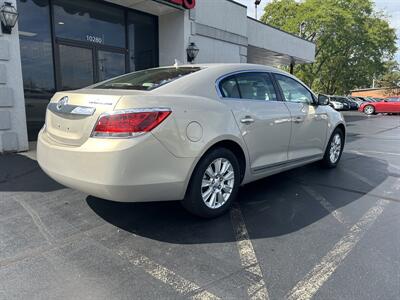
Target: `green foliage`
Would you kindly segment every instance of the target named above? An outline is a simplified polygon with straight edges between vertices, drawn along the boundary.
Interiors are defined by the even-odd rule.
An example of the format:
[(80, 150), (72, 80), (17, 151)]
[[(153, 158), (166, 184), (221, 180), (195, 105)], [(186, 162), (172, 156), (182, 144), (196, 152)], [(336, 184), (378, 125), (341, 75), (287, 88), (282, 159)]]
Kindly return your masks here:
[(400, 65), (395, 61), (390, 61), (386, 63), (387, 73), (384, 74), (378, 79), (377, 84), (379, 87), (387, 89), (386, 94), (388, 96), (400, 96)]
[(383, 13), (374, 11), (374, 3), (370, 0), (306, 0), (299, 2), (292, 0), (272, 0), (265, 8), (261, 21), (295, 34), (300, 34), (300, 25), (304, 22), (303, 38), (307, 38), (316, 43), (316, 61), (312, 64), (296, 65), (295, 74), (316, 91), (329, 94), (344, 94), (355, 88), (369, 86), (374, 78), (384, 74), (387, 69), (385, 62), (392, 59), (396, 51), (396, 37), (395, 30), (390, 27), (386, 17)]

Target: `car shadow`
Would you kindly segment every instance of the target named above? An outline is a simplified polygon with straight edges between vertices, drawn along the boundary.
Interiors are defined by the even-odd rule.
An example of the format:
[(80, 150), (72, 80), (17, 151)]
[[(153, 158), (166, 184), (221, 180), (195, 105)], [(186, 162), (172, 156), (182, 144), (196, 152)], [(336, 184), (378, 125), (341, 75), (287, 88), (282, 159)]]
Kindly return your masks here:
[(351, 123), (366, 119), (367, 119), (371, 116), (366, 115), (362, 113), (358, 114), (360, 115), (344, 115), (345, 122), (347, 123)]
[[(345, 153), (338, 168), (329, 170), (323, 169), (316, 163), (266, 178), (241, 187), (238, 197), (238, 202), (246, 221), (251, 227), (250, 235), (252, 239), (278, 236), (297, 231), (314, 223), (327, 216), (329, 212), (319, 204), (316, 198), (308, 192), (310, 187), (315, 190), (335, 208), (343, 207), (357, 200), (377, 187), (388, 177), (388, 165), (385, 161), (369, 157)], [(229, 213), (218, 218), (209, 220), (201, 219), (191, 215), (184, 210), (178, 201), (170, 202), (136, 203), (120, 203), (89, 196), (86, 200), (90, 208), (100, 217), (119, 228), (142, 237), (170, 243), (181, 244), (216, 243), (235, 241)]]

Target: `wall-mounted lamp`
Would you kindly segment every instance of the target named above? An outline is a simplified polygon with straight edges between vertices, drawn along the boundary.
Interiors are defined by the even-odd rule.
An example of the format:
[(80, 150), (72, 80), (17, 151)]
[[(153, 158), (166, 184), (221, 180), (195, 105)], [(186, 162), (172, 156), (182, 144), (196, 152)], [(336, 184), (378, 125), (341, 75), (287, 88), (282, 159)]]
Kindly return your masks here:
[(11, 34), (12, 29), (16, 24), (18, 17), (19, 14), (14, 6), (9, 2), (5, 2), (3, 6), (0, 9), (0, 17), (2, 29), (3, 34)]
[(187, 54), (187, 61), (190, 63), (192, 63), (195, 59), (199, 52), (199, 49), (194, 42), (191, 42), (187, 48), (186, 50)]
[(255, 19), (258, 19), (257, 12), (258, 14), (257, 9), (258, 11), (258, 6), (261, 2), (261, 0), (255, 0)]

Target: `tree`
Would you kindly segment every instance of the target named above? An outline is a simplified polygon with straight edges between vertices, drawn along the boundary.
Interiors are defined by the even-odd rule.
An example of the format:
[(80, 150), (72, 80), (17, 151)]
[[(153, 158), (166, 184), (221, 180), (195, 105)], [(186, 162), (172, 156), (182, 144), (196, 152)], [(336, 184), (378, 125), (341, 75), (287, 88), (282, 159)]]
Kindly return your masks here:
[(399, 64), (395, 61), (390, 61), (386, 64), (388, 72), (384, 74), (378, 79), (377, 83), (379, 87), (384, 88), (386, 89), (386, 93), (385, 91), (386, 96), (400, 96), (400, 68)]
[(299, 34), (301, 24), (305, 25), (302, 38), (307, 38), (316, 43), (315, 63), (310, 64), (296, 65), (295, 74), (316, 91), (329, 94), (343, 94), (354, 88), (369, 86), (374, 78), (387, 72), (385, 62), (392, 59), (396, 51), (396, 37), (395, 30), (389, 26), (386, 16), (381, 12), (375, 12), (372, 0), (306, 0), (299, 2), (292, 0), (272, 0), (265, 8), (261, 21), (295, 34)]

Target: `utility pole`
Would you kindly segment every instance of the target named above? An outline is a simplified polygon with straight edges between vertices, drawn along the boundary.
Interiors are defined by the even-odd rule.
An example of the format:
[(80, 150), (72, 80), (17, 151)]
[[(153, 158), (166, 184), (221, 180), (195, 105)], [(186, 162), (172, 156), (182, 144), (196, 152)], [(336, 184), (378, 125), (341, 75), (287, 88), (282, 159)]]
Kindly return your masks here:
[(292, 74), (294, 74), (295, 60), (292, 58), (291, 57), (290, 66), (289, 64), (290, 70), (290, 74), (294, 75)]
[(300, 25), (299, 29), (299, 33), (300, 37), (303, 37), (305, 32), (306, 23), (304, 20)]

